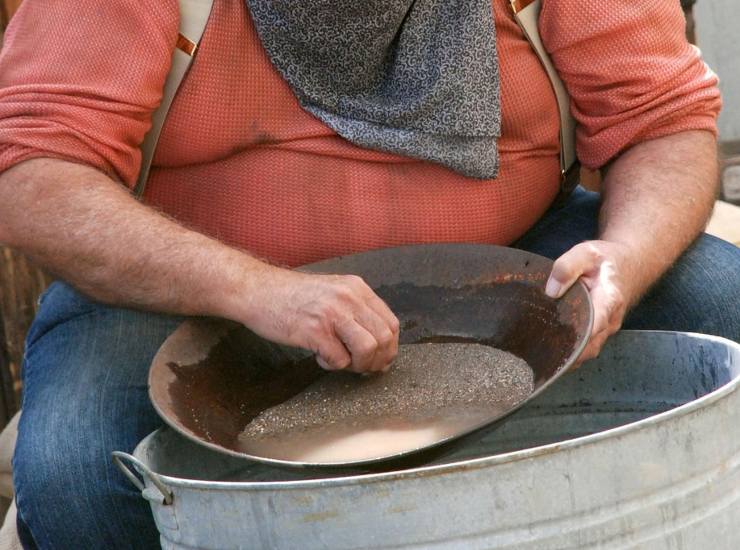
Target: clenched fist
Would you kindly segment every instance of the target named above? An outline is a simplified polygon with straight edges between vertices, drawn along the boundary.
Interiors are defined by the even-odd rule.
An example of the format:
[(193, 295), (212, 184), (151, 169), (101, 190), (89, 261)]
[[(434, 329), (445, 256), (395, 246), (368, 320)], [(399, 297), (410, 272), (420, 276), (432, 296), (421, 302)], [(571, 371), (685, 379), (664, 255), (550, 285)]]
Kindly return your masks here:
[(333, 275), (311, 274), (271, 267), (261, 278), (258, 290), (249, 297), (248, 312), (244, 324), (260, 336), (275, 342), (307, 349), (316, 354), (317, 362), (327, 370), (348, 369), (357, 372), (386, 371), (398, 353), (399, 321), (387, 306), (360, 277), (349, 275)]

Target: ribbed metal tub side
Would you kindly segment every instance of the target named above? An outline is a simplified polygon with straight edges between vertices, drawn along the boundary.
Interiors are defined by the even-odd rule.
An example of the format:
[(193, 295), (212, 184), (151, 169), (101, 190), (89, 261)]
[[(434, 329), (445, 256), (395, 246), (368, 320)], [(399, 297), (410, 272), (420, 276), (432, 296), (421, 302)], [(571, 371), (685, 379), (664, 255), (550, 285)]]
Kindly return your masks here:
[[(553, 550), (567, 548), (740, 549), (740, 345), (718, 338), (682, 333), (624, 331), (611, 340), (599, 359), (570, 374), (477, 443), (466, 445), (440, 463), (405, 471), (305, 480), (300, 472), (280, 472), (204, 450), (166, 430), (149, 435), (133, 454), (153, 474), (145, 476), (144, 497), (150, 501), (164, 548), (480, 548)], [(161, 481), (173, 498), (167, 505), (151, 479)], [(190, 481), (195, 474), (215, 481)], [(233, 479), (282, 480), (237, 482)]]

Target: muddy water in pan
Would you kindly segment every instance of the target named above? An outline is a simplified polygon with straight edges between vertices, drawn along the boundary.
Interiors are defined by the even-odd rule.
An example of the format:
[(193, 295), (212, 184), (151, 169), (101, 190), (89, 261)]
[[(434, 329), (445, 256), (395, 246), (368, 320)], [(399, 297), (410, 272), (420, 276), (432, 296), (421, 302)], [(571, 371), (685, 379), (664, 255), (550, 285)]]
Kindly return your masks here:
[(534, 389), (534, 374), (526, 362), (507, 352), (486, 345), (453, 343), (427, 343), (401, 346), (397, 359), (389, 373), (366, 376), (345, 372), (332, 373), (322, 377), (283, 403), (262, 411), (246, 425), (236, 441), (236, 450), (252, 455), (280, 460), (319, 463), (333, 463), (369, 460), (423, 447), (456, 434), (476, 427), (505, 412), (528, 397)]

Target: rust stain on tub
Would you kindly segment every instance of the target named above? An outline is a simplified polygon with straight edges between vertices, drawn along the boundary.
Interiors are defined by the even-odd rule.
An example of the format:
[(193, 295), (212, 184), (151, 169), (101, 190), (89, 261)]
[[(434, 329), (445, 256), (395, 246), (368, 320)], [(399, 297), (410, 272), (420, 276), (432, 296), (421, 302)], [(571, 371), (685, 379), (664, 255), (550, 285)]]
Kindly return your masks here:
[(309, 495), (296, 495), (292, 497), (295, 501), (301, 504), (308, 505), (312, 503), (313, 503), (313, 499), (314, 498)]
[(338, 517), (339, 513), (336, 511), (326, 511), (323, 512), (308, 514), (303, 515), (303, 522), (306, 523), (319, 522)]
[(398, 507), (393, 507), (388, 509), (388, 513), (391, 514), (401, 514), (409, 512), (411, 512), (417, 509), (417, 507), (413, 506), (396, 506)]

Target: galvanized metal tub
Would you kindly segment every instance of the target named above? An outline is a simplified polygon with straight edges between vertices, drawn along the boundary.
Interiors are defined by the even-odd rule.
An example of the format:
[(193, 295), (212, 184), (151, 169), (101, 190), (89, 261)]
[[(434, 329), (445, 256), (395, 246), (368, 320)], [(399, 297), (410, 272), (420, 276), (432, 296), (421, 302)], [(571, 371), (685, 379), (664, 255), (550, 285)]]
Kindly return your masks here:
[(132, 456), (119, 453), (117, 460), (133, 464), (144, 479), (143, 496), (150, 502), (164, 548), (494, 548), (551, 550), (569, 548), (740, 549), (740, 345), (720, 338), (684, 333), (624, 331), (612, 339), (599, 358), (566, 377), (476, 443), (469, 442), (427, 466), (400, 471), (348, 476), (322, 470), (325, 479), (308, 470), (284, 470), (247, 462), (204, 449), (164, 428), (142, 440)]

